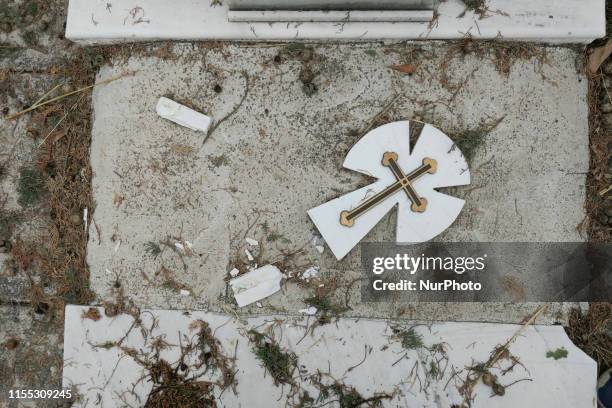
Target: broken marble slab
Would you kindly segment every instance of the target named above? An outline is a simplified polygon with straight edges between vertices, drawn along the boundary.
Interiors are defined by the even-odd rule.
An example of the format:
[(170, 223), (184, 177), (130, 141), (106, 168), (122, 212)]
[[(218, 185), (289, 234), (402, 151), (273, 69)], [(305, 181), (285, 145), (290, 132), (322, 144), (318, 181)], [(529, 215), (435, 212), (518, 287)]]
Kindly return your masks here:
[[(75, 406), (142, 406), (153, 386), (150, 375), (132, 356), (152, 358), (156, 354), (151, 348), (162, 339), (165, 345), (157, 356), (175, 367), (180, 364), (181, 347), (185, 347), (186, 340), (195, 338), (194, 328), (205, 322), (219, 342), (224, 355), (234, 359), (236, 386), (222, 391), (215, 387), (214, 395), (219, 407), (290, 407), (305, 391), (322, 404), (335, 405), (323, 396), (311, 376), (321, 371), (327, 381), (340, 381), (366, 398), (384, 394), (390, 398), (381, 400), (383, 406), (448, 407), (461, 402), (460, 388), (470, 367), (487, 360), (493, 351), (517, 333), (521, 325), (449, 322), (415, 326), (411, 322), (342, 318), (331, 324), (314, 327), (314, 317), (263, 316), (240, 319), (220, 314), (171, 310), (149, 310), (140, 312), (140, 324), (135, 324), (135, 317), (125, 314), (107, 318), (99, 307), (101, 318), (96, 321), (88, 319), (87, 306), (67, 306), (65, 316), (63, 387), (73, 387), (80, 397)], [(490, 388), (481, 382), (474, 387), (472, 407), (514, 408), (520, 406), (544, 408), (561, 408), (594, 407), (597, 364), (570, 341), (561, 326), (528, 326), (509, 347), (509, 359), (501, 359), (489, 370), (505, 388), (504, 396), (494, 396)], [(299, 369), (293, 373), (294, 387), (277, 385), (253, 352), (253, 346), (248, 336), (251, 329), (272, 337), (284, 352), (294, 353)], [(401, 334), (411, 331), (414, 341), (403, 343)], [(203, 379), (214, 382), (216, 374), (209, 371)], [(432, 375), (432, 363), (437, 369)]]
[(211, 119), (207, 116), (190, 108), (165, 97), (160, 97), (156, 106), (156, 113), (163, 118), (193, 130), (207, 133), (211, 122)]
[(243, 307), (256, 302), (274, 294), (280, 290), (280, 283), (283, 275), (279, 269), (273, 265), (265, 265), (233, 279), (229, 282), (234, 294), (234, 296), (239, 307)]

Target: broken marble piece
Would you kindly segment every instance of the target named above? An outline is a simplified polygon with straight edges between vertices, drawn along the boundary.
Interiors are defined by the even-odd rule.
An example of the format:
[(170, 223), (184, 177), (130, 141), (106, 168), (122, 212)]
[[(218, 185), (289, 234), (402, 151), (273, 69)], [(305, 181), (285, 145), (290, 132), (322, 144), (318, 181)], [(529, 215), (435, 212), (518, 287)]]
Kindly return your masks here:
[(280, 290), (280, 283), (283, 275), (277, 267), (273, 265), (265, 265), (233, 279), (229, 283), (234, 293), (234, 296), (239, 307), (243, 307), (256, 302), (269, 296)]
[(260, 243), (256, 240), (248, 237), (245, 240), (249, 245), (254, 246), (258, 246), (259, 244)]
[(311, 316), (316, 314), (318, 310), (316, 307), (312, 306), (309, 307), (304, 309), (301, 309), (299, 312), (306, 315)]
[[(461, 391), (470, 367), (488, 360), (495, 349), (513, 337), (522, 326), (506, 324), (439, 322), (429, 325), (416, 325), (411, 321), (395, 322), (393, 326), (388, 320), (341, 318), (312, 330), (313, 318), (306, 315), (297, 317), (273, 315), (236, 319), (232, 316), (199, 311), (167, 310), (143, 310), (139, 317), (145, 330), (133, 329), (135, 317), (126, 313), (108, 318), (99, 307), (101, 318), (97, 321), (81, 318), (90, 306), (67, 306), (65, 312), (63, 387), (73, 388), (80, 397), (73, 407), (98, 407), (142, 406), (154, 385), (149, 371), (126, 352), (134, 350), (151, 358), (160, 358), (177, 368), (185, 338), (195, 336), (194, 322), (206, 321), (220, 343), (223, 354), (235, 360), (236, 390), (215, 388), (214, 395), (219, 407), (279, 408), (298, 405), (300, 394), (288, 392), (276, 383), (254, 352), (247, 333), (252, 329), (271, 336), (281, 348), (295, 354), (300, 373), (294, 377), (300, 390), (318, 397), (322, 390), (307, 379), (318, 373), (329, 373), (321, 379), (331, 386), (334, 380), (351, 387), (365, 399), (378, 395), (391, 396), (380, 401), (380, 407), (443, 407), (460, 406), (463, 400)], [(489, 370), (503, 388), (503, 395), (493, 395), (491, 387), (480, 381), (474, 385), (471, 408), (507, 408), (526, 407), (549, 408), (577, 408), (596, 407), (597, 364), (571, 342), (561, 326), (529, 326), (509, 345), (509, 357), (517, 357), (519, 364), (506, 357)], [(422, 346), (406, 349), (397, 333), (412, 328)], [(202, 381), (219, 380), (219, 370), (208, 370)], [(334, 407), (336, 396), (332, 394), (317, 406)], [(546, 355), (560, 349), (567, 352), (556, 360)], [(156, 355), (155, 346), (161, 337), (167, 345)], [(121, 347), (99, 347), (122, 341)]]
[[(410, 121), (399, 121), (386, 124), (370, 131), (355, 144), (347, 154), (343, 167), (378, 179), (374, 183), (346, 194), (309, 210), (308, 214), (336, 257), (340, 260), (390, 211), (397, 205), (396, 241), (402, 243), (416, 243), (430, 240), (442, 232), (454, 222), (466, 201), (437, 191), (436, 188), (466, 185), (470, 183), (470, 172), (463, 154), (452, 140), (441, 131), (430, 125), (425, 125), (413, 149), (410, 148)], [(392, 165), (384, 160), (389, 155), (393, 156)]]
[(318, 277), (319, 272), (319, 268), (317, 267), (312, 266), (303, 272), (301, 276), (302, 279), (311, 279), (317, 277)]
[(183, 105), (162, 96), (158, 101), (156, 108), (157, 114), (163, 118), (193, 130), (207, 133), (211, 122), (211, 119), (207, 116)]

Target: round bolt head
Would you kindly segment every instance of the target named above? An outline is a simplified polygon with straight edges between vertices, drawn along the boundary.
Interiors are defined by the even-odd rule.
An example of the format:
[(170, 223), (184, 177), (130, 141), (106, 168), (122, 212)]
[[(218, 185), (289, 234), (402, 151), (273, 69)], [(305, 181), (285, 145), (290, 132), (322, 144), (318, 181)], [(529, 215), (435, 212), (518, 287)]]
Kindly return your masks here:
[(428, 165), (430, 166), (430, 170), (429, 168), (428, 173), (433, 174), (437, 171), (437, 161), (433, 159), (429, 158), (424, 158), (423, 161), (423, 165)]
[(394, 152), (385, 152), (382, 159), (382, 164), (385, 166), (389, 166), (390, 161), (397, 161), (398, 159), (398, 154)]
[(421, 197), (420, 199), (421, 203), (418, 207), (415, 203), (412, 203), (411, 208), (412, 211), (415, 212), (421, 212), (421, 213), (425, 211), (427, 206), (427, 201), (425, 198)]
[(340, 215), (340, 223), (345, 226), (348, 227), (352, 227), (354, 224), (354, 219), (348, 219), (349, 212), (347, 211), (342, 211)]

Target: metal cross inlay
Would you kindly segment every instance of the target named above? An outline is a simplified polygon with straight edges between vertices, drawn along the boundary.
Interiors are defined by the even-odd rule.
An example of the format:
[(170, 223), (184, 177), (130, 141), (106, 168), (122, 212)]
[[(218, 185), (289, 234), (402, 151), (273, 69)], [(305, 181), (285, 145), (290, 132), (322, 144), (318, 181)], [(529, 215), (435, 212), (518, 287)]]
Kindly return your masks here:
[(389, 168), (394, 175), (397, 181), (383, 190), (368, 199), (350, 211), (342, 211), (340, 215), (340, 223), (346, 227), (350, 227), (354, 225), (355, 219), (375, 206), (400, 190), (404, 190), (411, 202), (411, 210), (415, 212), (425, 212), (427, 205), (427, 200), (419, 196), (411, 183), (426, 173), (432, 174), (436, 172), (437, 164), (436, 160), (429, 158), (424, 158), (421, 166), (406, 175), (402, 170), (397, 163), (398, 157), (397, 153), (393, 152), (387, 152), (383, 154), (382, 165)]

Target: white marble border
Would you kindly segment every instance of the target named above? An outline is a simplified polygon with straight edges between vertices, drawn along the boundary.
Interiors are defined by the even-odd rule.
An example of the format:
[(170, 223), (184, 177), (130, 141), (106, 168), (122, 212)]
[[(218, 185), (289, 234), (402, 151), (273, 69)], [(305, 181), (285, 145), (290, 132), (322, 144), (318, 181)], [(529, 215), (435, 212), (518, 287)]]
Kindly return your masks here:
[(491, 11), (483, 19), (469, 10), (462, 16), (465, 7), (461, 0), (447, 0), (439, 4), (434, 25), (426, 22), (398, 22), (394, 23), (366, 22), (335, 23), (331, 22), (305, 23), (229, 22), (227, 18), (228, 10), (226, 4), (213, 6), (211, 0), (70, 0), (69, 4), (66, 34), (67, 38), (80, 43), (111, 43), (131, 41), (176, 40), (380, 40), (454, 39), (463, 37), (468, 33), (477, 39), (491, 39), (501, 37), (507, 40), (531, 41), (561, 43), (586, 43), (605, 35), (605, 0), (488, 0), (488, 6)]

